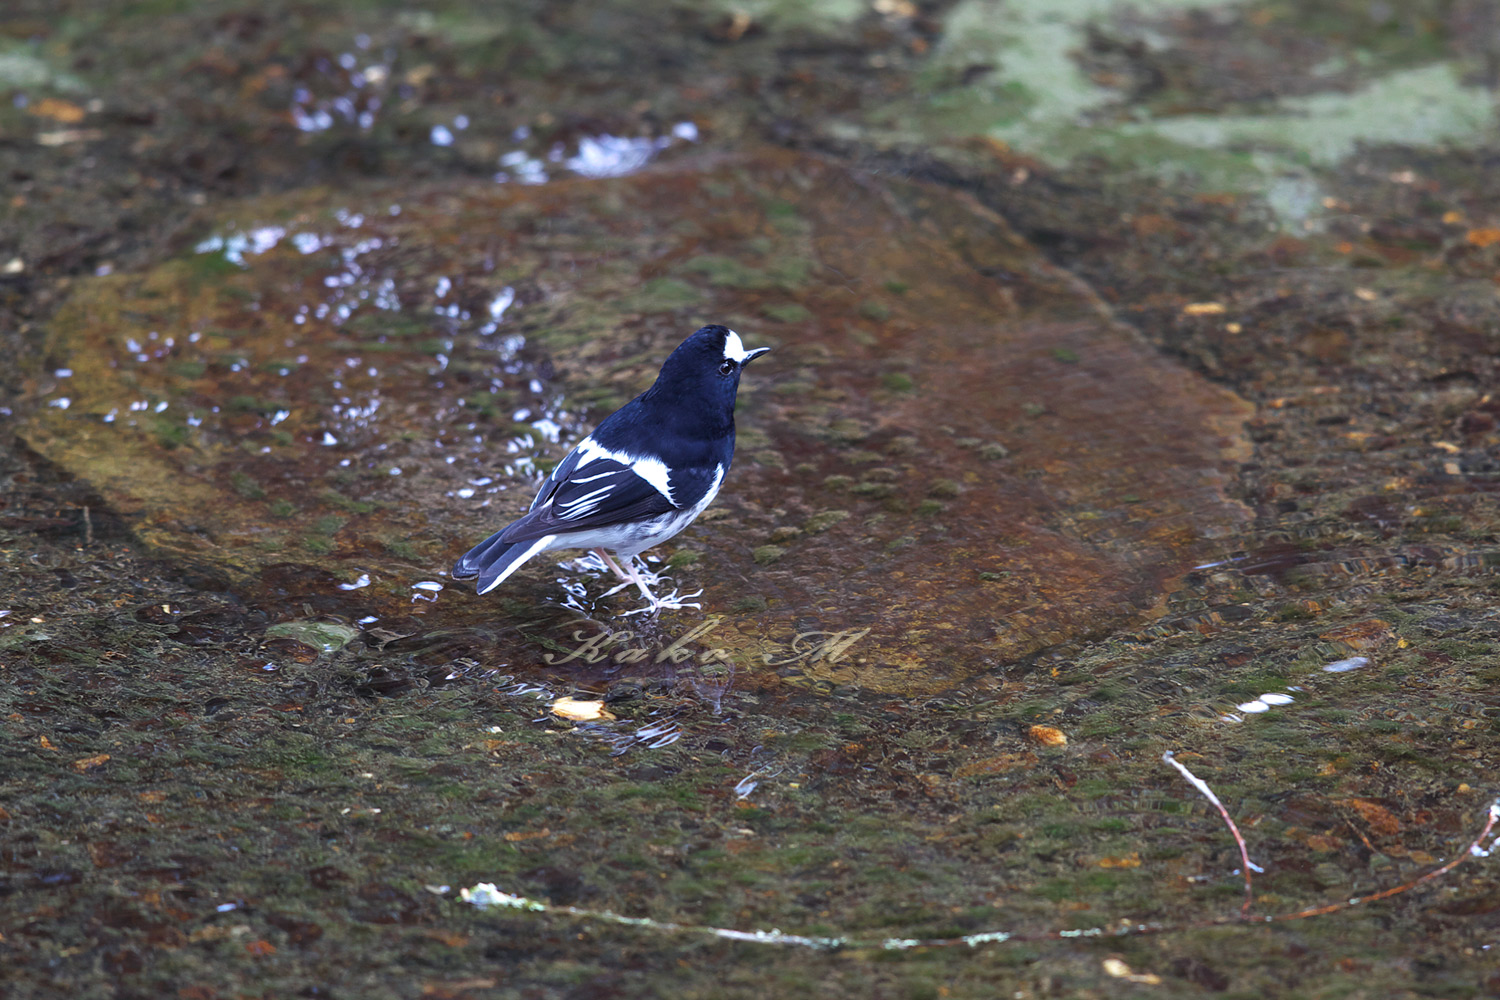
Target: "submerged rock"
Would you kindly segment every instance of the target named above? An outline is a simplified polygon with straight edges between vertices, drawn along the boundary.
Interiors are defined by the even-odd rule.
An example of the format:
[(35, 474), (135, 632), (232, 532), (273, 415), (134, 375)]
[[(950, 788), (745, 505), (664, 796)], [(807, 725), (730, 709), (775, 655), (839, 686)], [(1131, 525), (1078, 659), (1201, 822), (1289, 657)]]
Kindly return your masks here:
[[(484, 600), (442, 581), (453, 556), (524, 509), (539, 475), (597, 420), (647, 385), (670, 348), (703, 322), (725, 322), (775, 352), (749, 372), (741, 392), (739, 457), (716, 509), (676, 541), (678, 583), (704, 588), (704, 610), (731, 613), (708, 640), (792, 683), (932, 691), (1049, 645), (1149, 615), (1185, 568), (1215, 556), (1243, 513), (1222, 491), (1233, 462), (1245, 456), (1243, 401), (1158, 356), (1076, 282), (962, 194), (859, 173), (812, 157), (774, 152), (665, 165), (628, 177), (545, 184), (320, 191), (235, 206), (190, 248), (146, 273), (105, 276), (82, 285), (55, 320), (51, 354), (71, 371), (21, 432), (30, 447), (90, 483), (132, 521), (142, 542), (178, 559), (210, 565), (247, 593), (294, 597), (315, 611), (353, 617), (414, 607), (451, 625), (505, 618), (498, 595), (536, 604), (565, 596), (542, 560)], [(836, 652), (812, 632), (855, 636)]]

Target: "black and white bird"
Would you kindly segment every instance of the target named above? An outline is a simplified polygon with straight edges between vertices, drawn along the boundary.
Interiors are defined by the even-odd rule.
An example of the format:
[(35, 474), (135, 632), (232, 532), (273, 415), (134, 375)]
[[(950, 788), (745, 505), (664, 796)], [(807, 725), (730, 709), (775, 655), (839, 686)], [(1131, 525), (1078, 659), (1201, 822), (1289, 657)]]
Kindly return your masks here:
[[(593, 550), (625, 584), (636, 584), (654, 611), (665, 603), (651, 594), (644, 571), (635, 565), (635, 555), (678, 534), (706, 509), (718, 493), (732, 462), (735, 438), (734, 409), (742, 368), (770, 348), (746, 349), (738, 333), (718, 324), (698, 329), (671, 353), (651, 387), (604, 420), (563, 458), (542, 485), (527, 513), (464, 554), (453, 567), (453, 579), (476, 578), (476, 593), (483, 594), (497, 587), (533, 556), (554, 549), (577, 548)], [(628, 571), (610, 557), (609, 550), (621, 557)]]

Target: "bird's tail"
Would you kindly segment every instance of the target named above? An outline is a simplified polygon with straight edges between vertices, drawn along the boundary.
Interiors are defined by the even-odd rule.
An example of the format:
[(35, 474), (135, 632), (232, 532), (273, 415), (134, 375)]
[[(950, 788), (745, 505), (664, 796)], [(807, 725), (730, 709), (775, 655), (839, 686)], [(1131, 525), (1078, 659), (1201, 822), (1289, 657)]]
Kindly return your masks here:
[(454, 579), (476, 578), (476, 593), (483, 594), (495, 588), (528, 560), (548, 547), (555, 539), (556, 535), (546, 535), (536, 539), (517, 543), (506, 543), (500, 540), (502, 532), (497, 532), (464, 554), (454, 565), (451, 575)]

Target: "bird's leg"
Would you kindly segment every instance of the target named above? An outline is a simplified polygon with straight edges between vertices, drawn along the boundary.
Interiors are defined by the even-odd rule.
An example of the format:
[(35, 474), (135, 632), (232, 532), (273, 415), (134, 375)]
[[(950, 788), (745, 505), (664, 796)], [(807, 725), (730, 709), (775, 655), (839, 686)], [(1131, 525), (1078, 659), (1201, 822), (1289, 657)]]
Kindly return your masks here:
[(593, 550), (617, 575), (623, 582), (610, 590), (603, 596), (609, 596), (632, 584), (637, 586), (648, 603), (648, 607), (627, 614), (646, 612), (654, 613), (671, 600), (665, 601), (657, 599), (650, 589), (636, 557), (627, 558), (624, 562), (628, 570), (622, 570), (619, 564), (601, 547)]
[(629, 582), (634, 582), (650, 605), (650, 610), (654, 612), (660, 607), (661, 603), (650, 590), (645, 579), (642, 574), (635, 558), (626, 559), (626, 564), (629, 568)]
[(607, 552), (606, 550), (601, 547), (592, 550), (616, 575), (621, 580), (627, 582), (635, 582), (633, 575), (628, 575)]
[[(623, 581), (604, 593), (602, 597), (608, 597), (634, 584), (647, 602), (647, 606), (624, 614), (656, 614), (662, 609), (701, 608), (701, 604), (687, 603), (689, 599), (701, 595), (701, 589), (694, 594), (682, 595), (675, 588), (664, 597), (658, 598), (649, 588), (668, 578), (651, 572), (639, 556), (632, 556), (618, 562), (601, 547), (591, 550)], [(621, 561), (626, 569), (621, 569)]]

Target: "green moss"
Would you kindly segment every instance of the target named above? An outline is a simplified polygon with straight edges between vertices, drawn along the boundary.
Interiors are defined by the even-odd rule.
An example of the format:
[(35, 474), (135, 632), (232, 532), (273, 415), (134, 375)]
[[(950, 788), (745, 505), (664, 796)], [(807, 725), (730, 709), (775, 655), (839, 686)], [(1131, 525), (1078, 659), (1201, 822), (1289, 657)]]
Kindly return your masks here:
[(288, 518), (294, 515), (298, 509), (296, 505), (286, 500), (282, 499), (272, 503), (270, 507), (270, 512), (272, 516), (279, 518)]
[(978, 449), (978, 454), (982, 457), (989, 460), (1000, 460), (1009, 457), (1009, 449), (997, 442), (991, 442), (981, 445)]
[(776, 545), (765, 545), (756, 548), (752, 554), (756, 563), (762, 565), (769, 565), (779, 560), (785, 555), (786, 549)]
[(1081, 738), (1095, 738), (1113, 735), (1122, 731), (1122, 725), (1114, 720), (1101, 715), (1096, 715), (1085, 719), (1077, 725), (1076, 733)]
[(890, 307), (877, 300), (867, 300), (859, 307), (859, 315), (877, 322), (884, 322), (889, 319), (892, 314)]
[(814, 268), (814, 263), (807, 259), (795, 257), (782, 257), (775, 260), (769, 269), (772, 278), (777, 287), (786, 292), (795, 292), (806, 284)]
[(687, 262), (682, 268), (689, 273), (703, 275), (714, 286), (748, 289), (762, 289), (771, 287), (774, 283), (773, 278), (761, 270), (749, 266), (734, 258), (721, 255), (703, 255)]
[(913, 379), (908, 374), (897, 372), (886, 373), (881, 378), (882, 384), (888, 389), (900, 392), (909, 392), (914, 388), (915, 384)]
[(345, 324), (346, 329), (359, 335), (363, 339), (373, 340), (381, 337), (398, 340), (424, 337), (431, 329), (426, 321), (406, 312), (384, 309), (360, 311)]
[(956, 481), (949, 479), (939, 479), (933, 481), (927, 491), (930, 497), (949, 498), (957, 497), (962, 490)]
[(500, 392), (475, 392), (465, 395), (460, 401), (460, 405), (477, 412), (479, 416), (487, 420), (492, 420), (496, 419), (509, 410), (509, 398), (507, 394)]
[(360, 514), (371, 513), (377, 505), (371, 502), (355, 500), (347, 497), (332, 489), (321, 492), (319, 498), (323, 503), (351, 513)]
[(934, 517), (946, 508), (940, 501), (929, 499), (923, 501), (917, 506), (913, 512), (916, 516), (923, 517)]
[(242, 269), (221, 252), (194, 253), (182, 258), (182, 265), (191, 287), (195, 289), (204, 283), (212, 281), (216, 284), (222, 284), (225, 280), (240, 274)]
[(693, 565), (699, 562), (702, 554), (698, 551), (686, 549), (677, 549), (667, 561), (666, 566), (671, 569), (676, 569)]
[(419, 561), (420, 553), (414, 544), (407, 537), (389, 534), (377, 535), (377, 539), (390, 554), (400, 559), (408, 561)]
[(329, 536), (334, 534), (347, 523), (346, 519), (337, 515), (325, 515), (316, 519), (312, 526), (312, 531), (318, 534)]
[(736, 599), (731, 605), (731, 611), (735, 613), (753, 613), (767, 610), (768, 604), (764, 597), (756, 595)]
[(637, 298), (644, 308), (663, 309), (675, 309), (695, 304), (703, 300), (703, 293), (691, 284), (673, 278), (659, 277), (647, 281), (643, 286)]
[(813, 313), (804, 306), (794, 303), (764, 305), (761, 310), (762, 314), (773, 321), (781, 323), (796, 323), (805, 322), (813, 318)]
[(843, 510), (825, 510), (811, 516), (805, 521), (802, 529), (809, 533), (819, 533), (847, 519), (851, 516), (850, 512)]
[(328, 622), (305, 620), (276, 623), (266, 629), (265, 634), (270, 637), (287, 637), (325, 651), (341, 649), (359, 635), (359, 631), (351, 626)]
[(172, 450), (187, 443), (189, 429), (185, 423), (153, 414), (150, 424), (151, 434), (162, 449)]
[(800, 218), (800, 213), (795, 204), (779, 199), (771, 199), (764, 204), (763, 209), (769, 219), (777, 219)]
[(245, 499), (254, 500), (263, 499), (266, 495), (265, 489), (251, 477), (242, 471), (231, 472), (231, 487), (237, 495)]
[(847, 444), (858, 442), (869, 436), (870, 428), (862, 421), (855, 418), (842, 418), (834, 421), (826, 427), (826, 436), (836, 442)]
[(207, 367), (206, 363), (200, 360), (182, 360), (169, 363), (167, 367), (168, 373), (175, 377), (187, 379), (199, 379), (205, 374)]
[(920, 441), (916, 437), (908, 435), (902, 435), (891, 439), (888, 443), (885, 450), (887, 454), (892, 456), (916, 454), (921, 448)]
[(255, 413), (262, 416), (269, 416), (284, 408), (282, 404), (275, 401), (258, 399), (249, 395), (235, 395), (228, 401), (228, 410), (235, 412), (246, 412)]

